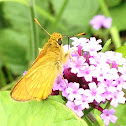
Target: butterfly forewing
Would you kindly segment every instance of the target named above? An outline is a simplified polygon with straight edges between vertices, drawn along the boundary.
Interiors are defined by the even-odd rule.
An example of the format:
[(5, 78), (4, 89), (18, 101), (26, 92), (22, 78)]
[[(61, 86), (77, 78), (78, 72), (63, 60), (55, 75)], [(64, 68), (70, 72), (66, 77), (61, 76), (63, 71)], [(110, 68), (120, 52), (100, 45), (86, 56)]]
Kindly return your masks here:
[[(38, 60), (38, 62), (33, 65), (29, 70), (25, 76), (15, 85), (11, 93), (11, 97), (16, 100), (19, 101), (37, 100), (38, 101), (42, 99), (45, 99), (51, 94), (52, 88), (53, 85), (58, 73), (58, 70), (56, 66), (57, 59), (55, 58), (54, 57), (55, 54), (50, 56), (50, 55), (47, 54), (46, 57), (44, 56)], [(61, 67), (61, 64), (58, 64), (58, 67)]]
[(41, 99), (45, 99), (51, 94), (53, 85), (57, 76), (61, 73), (62, 65), (63, 64), (67, 61), (68, 54), (64, 53), (62, 45), (62, 41), (63, 37), (60, 33), (56, 33), (54, 32), (50, 37), (50, 38), (43, 48), (33, 64), (26, 74), (23, 77), (13, 88), (11, 92), (11, 96), (14, 100), (21, 101), (35, 100), (40, 101)]

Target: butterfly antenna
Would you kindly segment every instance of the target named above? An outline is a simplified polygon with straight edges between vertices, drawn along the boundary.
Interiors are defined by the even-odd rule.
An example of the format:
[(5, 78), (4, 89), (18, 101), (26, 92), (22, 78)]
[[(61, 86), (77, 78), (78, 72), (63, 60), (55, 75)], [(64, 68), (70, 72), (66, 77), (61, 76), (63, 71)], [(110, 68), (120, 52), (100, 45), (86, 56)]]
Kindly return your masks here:
[(34, 20), (45, 32), (50, 36), (51, 36), (41, 25), (35, 17)]
[(83, 32), (78, 34), (70, 36), (66, 35), (63, 35), (63, 37), (70, 37), (68, 38), (73, 37), (74, 37), (86, 35), (87, 34)]

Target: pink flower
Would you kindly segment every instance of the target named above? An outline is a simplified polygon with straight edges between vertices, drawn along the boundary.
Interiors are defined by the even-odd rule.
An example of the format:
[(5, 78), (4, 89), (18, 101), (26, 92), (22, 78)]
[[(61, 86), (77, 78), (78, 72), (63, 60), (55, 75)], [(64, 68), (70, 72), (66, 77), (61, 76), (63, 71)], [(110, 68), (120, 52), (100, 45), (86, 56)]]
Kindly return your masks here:
[(91, 67), (87, 64), (85, 62), (85, 66), (80, 66), (82, 67), (78, 70), (77, 77), (84, 77), (86, 81), (92, 81), (92, 75), (93, 77), (92, 73), (92, 69), (93, 71), (92, 67)]
[(112, 18), (106, 18), (105, 16), (101, 15), (97, 15), (95, 16), (94, 16), (92, 20), (91, 19), (90, 23), (94, 29), (98, 30), (103, 27), (104, 28), (110, 28), (112, 23)]
[(77, 49), (79, 45), (83, 47), (85, 47), (85, 45), (88, 41), (88, 39), (86, 38), (80, 38), (78, 39), (77, 37), (73, 37), (69, 39), (73, 40), (72, 44), (74, 49)]
[(77, 99), (81, 99), (82, 95), (81, 97), (81, 92), (82, 94), (83, 90), (82, 88), (79, 88), (79, 83), (73, 82), (75, 83), (69, 83), (68, 88), (67, 87), (65, 91), (68, 95), (68, 99), (72, 101), (75, 99), (73, 98)]
[(60, 74), (56, 79), (54, 84), (53, 87), (54, 92), (56, 90), (62, 91), (66, 88), (68, 84), (68, 80), (66, 79), (63, 80)]
[(68, 101), (66, 104), (66, 106), (72, 110), (80, 117), (81, 117), (85, 114), (82, 112), (83, 108), (82, 110), (81, 105), (75, 105), (75, 103), (71, 101)]
[(85, 61), (86, 61), (84, 57), (82, 56), (78, 57), (73, 57), (73, 61), (75, 62), (71, 62), (69, 65), (70, 69), (71, 67), (71, 72), (75, 74), (79, 72), (78, 71), (82, 68), (80, 67), (84, 66)]
[(75, 105), (81, 105), (81, 108), (86, 109), (84, 108), (89, 108), (89, 105), (90, 101), (88, 100), (88, 96), (82, 95), (82, 98), (78, 100), (74, 100)]
[(123, 87), (125, 90), (126, 88), (126, 79), (125, 77), (124, 79), (122, 74), (120, 77), (115, 80), (115, 82), (117, 86), (117, 90), (121, 91)]
[(120, 103), (124, 104), (126, 100), (126, 98), (124, 96), (124, 92), (122, 91), (118, 92), (120, 91), (115, 91), (117, 92), (113, 93), (111, 102), (110, 103), (112, 106), (117, 107), (118, 103)]
[(116, 111), (112, 108), (109, 110), (106, 109), (102, 111), (104, 112), (101, 114), (101, 119), (105, 120), (104, 121), (104, 124), (107, 125), (108, 125), (110, 121), (113, 123), (115, 123), (117, 119), (117, 117), (113, 115), (115, 112)]
[(107, 63), (111, 64), (112, 68), (113, 66), (117, 66), (113, 68), (116, 68), (118, 67), (118, 65), (122, 65), (126, 63), (126, 59), (123, 58), (121, 53), (110, 51), (106, 51), (105, 54), (107, 59)]
[(84, 95), (88, 96), (88, 100), (91, 101), (96, 100), (99, 104), (102, 100), (103, 101), (102, 95), (101, 94), (105, 92), (105, 91), (104, 87), (100, 86), (98, 88), (95, 82), (91, 82), (93, 83), (89, 83), (89, 89), (86, 89), (84, 93)]
[(70, 45), (67, 45), (67, 44), (63, 46), (64, 50), (64, 52), (66, 52), (70, 49)]
[(23, 74), (24, 75), (26, 75), (27, 71), (25, 70)]
[(122, 74), (122, 77), (125, 81), (126, 77), (126, 64), (120, 67), (118, 67), (118, 71)]
[(96, 40), (96, 38), (95, 37), (91, 37), (89, 41), (88, 39), (88, 41), (85, 45), (84, 47), (83, 45), (83, 49), (82, 47), (83, 51), (85, 51), (89, 52), (91, 56), (93, 56), (97, 55), (97, 51), (98, 51), (102, 49), (102, 47), (99, 43), (103, 42), (99, 39), (100, 40)]

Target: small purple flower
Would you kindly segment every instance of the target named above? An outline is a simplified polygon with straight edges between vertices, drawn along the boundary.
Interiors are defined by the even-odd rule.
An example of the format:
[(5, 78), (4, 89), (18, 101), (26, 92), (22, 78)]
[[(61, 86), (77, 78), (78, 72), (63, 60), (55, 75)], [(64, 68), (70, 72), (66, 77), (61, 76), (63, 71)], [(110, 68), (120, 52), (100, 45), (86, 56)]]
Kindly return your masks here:
[(76, 50), (77, 49), (79, 45), (83, 47), (85, 47), (85, 46), (88, 41), (88, 39), (86, 38), (80, 38), (78, 39), (77, 37), (73, 37), (69, 39), (73, 40), (72, 44), (74, 49)]
[(63, 46), (64, 50), (64, 52), (66, 52), (70, 49), (70, 45), (67, 45), (67, 44)]
[(122, 91), (118, 92), (120, 91), (115, 91), (117, 92), (113, 93), (111, 102), (110, 103), (112, 106), (117, 107), (118, 103), (120, 103), (124, 104), (126, 100), (126, 98), (124, 96), (124, 92)]
[(91, 82), (93, 83), (89, 83), (89, 89), (86, 89), (84, 93), (84, 95), (88, 96), (88, 100), (91, 101), (95, 100), (96, 101), (99, 103), (102, 101), (103, 101), (103, 99), (101, 95), (101, 94), (105, 92), (105, 90), (103, 86), (99, 86), (98, 88), (95, 82)]
[(121, 91), (123, 87), (125, 90), (126, 88), (126, 78), (123, 78), (122, 74), (120, 77), (115, 80), (117, 88), (117, 90)]
[(81, 105), (81, 108), (86, 109), (84, 108), (89, 108), (89, 105), (90, 101), (88, 100), (88, 96), (82, 95), (82, 98), (78, 100), (74, 100), (75, 105)]
[(26, 75), (27, 71), (25, 70), (23, 74), (24, 75)]
[(124, 66), (118, 67), (118, 71), (122, 74), (122, 77), (125, 81), (126, 77), (126, 65), (122, 65)]
[(105, 67), (100, 68), (100, 66), (95, 68), (96, 69), (92, 72), (92, 76), (96, 78), (98, 79), (96, 80), (101, 82), (105, 80), (103, 79), (111, 79), (110, 74), (109, 76), (108, 72), (110, 69), (107, 64), (105, 65), (103, 66)]
[(107, 62), (109, 65), (110, 63), (112, 67), (115, 66), (117, 66), (113, 68), (116, 68), (118, 67), (118, 65), (122, 65), (126, 63), (126, 59), (122, 57), (122, 54), (117, 52), (110, 51), (106, 51), (105, 53), (107, 58)]
[(81, 97), (81, 92), (83, 92), (83, 89), (81, 88), (79, 88), (79, 83), (74, 82), (73, 84), (72, 82), (68, 84), (68, 88), (65, 90), (68, 95), (68, 99), (71, 101), (75, 100), (74, 99), (74, 98), (79, 100), (80, 98), (81, 100), (82, 95)]
[(78, 73), (79, 69), (81, 69), (82, 65), (84, 65), (84, 64), (86, 60), (83, 56), (79, 56), (81, 57), (73, 57), (73, 61), (75, 62), (72, 62), (68, 65), (71, 65), (69, 67), (71, 68), (71, 72), (75, 74)]
[(106, 18), (105, 16), (101, 15), (97, 15), (92, 18), (94, 19), (91, 19), (90, 23), (93, 27), (94, 29), (99, 30), (101, 27), (106, 28), (110, 28), (112, 23), (112, 18), (108, 17), (110, 18)]
[(66, 106), (72, 110), (80, 117), (81, 117), (85, 114), (82, 112), (83, 108), (82, 110), (81, 105), (75, 105), (75, 103), (71, 101), (68, 101), (66, 104)]
[(104, 121), (104, 124), (107, 125), (108, 125), (110, 121), (113, 123), (115, 123), (117, 119), (117, 117), (113, 115), (115, 112), (115, 111), (112, 107), (109, 111), (108, 109), (103, 110), (103, 114), (102, 112), (101, 117)]
[(62, 91), (66, 89), (64, 88), (66, 88), (68, 84), (68, 80), (66, 79), (63, 80), (60, 74), (56, 79), (54, 85), (53, 86), (53, 90), (56, 91), (57, 90)]
[(96, 52), (102, 49), (102, 47), (99, 43), (103, 42), (99, 39), (100, 40), (96, 40), (96, 38), (95, 37), (91, 37), (89, 41), (88, 39), (88, 41), (85, 45), (84, 47), (83, 45), (83, 49), (82, 47), (83, 51), (85, 51), (89, 52), (91, 56), (94, 56), (98, 53)]
[(92, 81), (92, 71), (93, 71), (92, 67), (89, 66), (89, 65), (85, 63), (85, 66), (81, 66), (81, 70), (80, 68), (77, 74), (77, 77), (84, 77), (86, 81)]

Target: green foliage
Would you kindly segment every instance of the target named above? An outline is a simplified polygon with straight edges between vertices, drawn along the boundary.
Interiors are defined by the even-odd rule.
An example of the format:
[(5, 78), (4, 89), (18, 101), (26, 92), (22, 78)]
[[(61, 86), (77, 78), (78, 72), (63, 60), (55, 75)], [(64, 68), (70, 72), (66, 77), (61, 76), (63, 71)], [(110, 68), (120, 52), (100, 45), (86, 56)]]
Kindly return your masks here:
[(122, 46), (115, 51), (118, 52), (122, 54), (125, 59), (126, 55), (126, 45)]
[(0, 30), (0, 60), (2, 61), (3, 65), (7, 65), (11, 70), (14, 74), (22, 74), (23, 72), (27, 67), (28, 63), (26, 55), (26, 51), (27, 43), (28, 40), (26, 35), (24, 34), (20, 34), (10, 29), (3, 29), (5, 30)]
[[(98, 10), (99, 6), (98, 0), (92, 0), (94, 1), (90, 0), (74, 0), (74, 3), (73, 0), (69, 0), (67, 5), (62, 15), (61, 20), (61, 21), (65, 22), (65, 24), (69, 29), (68, 33), (71, 34), (73, 34), (78, 33), (83, 31), (86, 32), (86, 31), (89, 26), (89, 22), (90, 20), (95, 14)], [(56, 13), (56, 15), (58, 15), (60, 8), (61, 8), (64, 1), (65, 0), (60, 0), (60, 2), (57, 1), (59, 0), (51, 0), (52, 3), (54, 7), (54, 9)], [(76, 32), (72, 30), (74, 29), (76, 28)]]
[(8, 20), (11, 26), (9, 27), (12, 29), (18, 32), (23, 33), (27, 35), (27, 37), (29, 37), (28, 34), (30, 32), (30, 28), (29, 15), (29, 8), (26, 6), (22, 4), (14, 2), (5, 2), (3, 5), (3, 11), (5, 20)]
[(126, 2), (123, 3), (115, 7), (111, 8), (110, 7), (110, 11), (113, 21), (113, 26), (116, 26), (119, 30), (120, 31), (125, 30), (126, 28), (126, 20), (125, 22), (126, 18), (125, 20), (126, 8)]
[(64, 105), (63, 104), (62, 105), (63, 101), (60, 96), (55, 96), (55, 98), (51, 99), (51, 97), (44, 101), (36, 102), (37, 101), (23, 102), (17, 102), (11, 99), (9, 95), (10, 92), (6, 92), (0, 92), (0, 125), (3, 126), (9, 125), (10, 126), (29, 126), (27, 125), (34, 126), (73, 126), (87, 126), (87, 124), (81, 119), (72, 111)]
[[(116, 126), (120, 125), (121, 126), (125, 126), (126, 124), (125, 117), (126, 113), (125, 115), (126, 104), (118, 104), (118, 105), (115, 109), (114, 107), (115, 111), (114, 115), (118, 117), (118, 118), (115, 124), (114, 124), (110, 122), (109, 125), (110, 126)], [(103, 126), (105, 125), (102, 125), (103, 121), (100, 117), (99, 114), (100, 116), (100, 112), (96, 110), (94, 110), (94, 113), (100, 125), (101, 124), (100, 126)], [(104, 104), (100, 106), (104, 107), (102, 108), (104, 108), (105, 105)], [(113, 107), (109, 108), (110, 109)]]
[(121, 126), (125, 126), (126, 124), (125, 115), (126, 115), (125, 111), (126, 109), (126, 104), (119, 104), (115, 109), (116, 111), (114, 115), (118, 117), (118, 119), (116, 123), (115, 124), (111, 123), (108, 125), (113, 126), (120, 125)]
[(106, 3), (111, 7), (113, 7), (119, 5), (121, 2), (121, 0), (106, 0)]
[(111, 39), (109, 39), (105, 44), (101, 51), (102, 52), (103, 52), (107, 51), (111, 43)]

